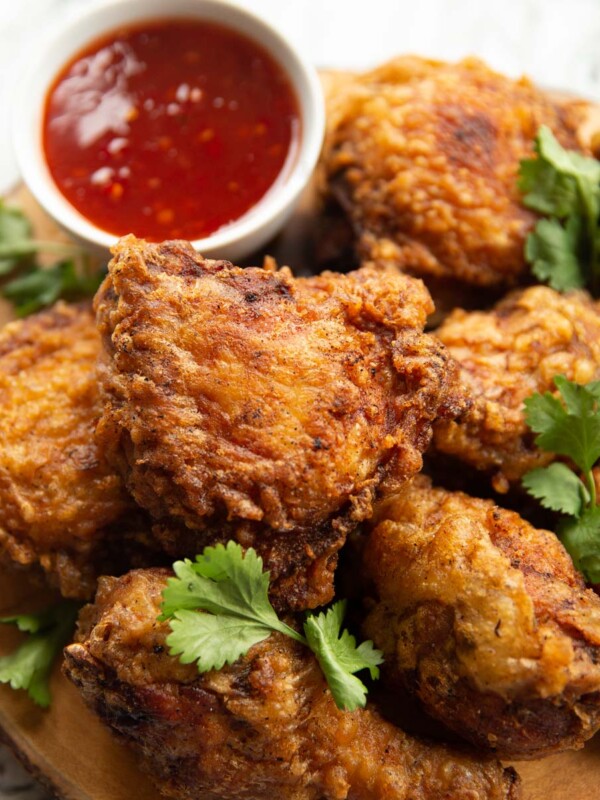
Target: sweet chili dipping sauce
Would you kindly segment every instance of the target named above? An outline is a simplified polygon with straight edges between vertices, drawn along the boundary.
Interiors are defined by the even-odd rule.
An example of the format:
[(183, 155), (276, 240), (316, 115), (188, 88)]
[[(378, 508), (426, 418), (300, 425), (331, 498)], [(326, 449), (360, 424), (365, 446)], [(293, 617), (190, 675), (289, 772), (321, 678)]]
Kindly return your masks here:
[(261, 46), (233, 30), (212, 23), (190, 20), (156, 22), (120, 30), (90, 45), (61, 71), (47, 97), (43, 130), (45, 155), (51, 174), (60, 191), (77, 210), (98, 227), (118, 236), (130, 232), (156, 242), (170, 238), (199, 239), (242, 216), (262, 198), (294, 155), (299, 136), (300, 118), (297, 99), (284, 71)]

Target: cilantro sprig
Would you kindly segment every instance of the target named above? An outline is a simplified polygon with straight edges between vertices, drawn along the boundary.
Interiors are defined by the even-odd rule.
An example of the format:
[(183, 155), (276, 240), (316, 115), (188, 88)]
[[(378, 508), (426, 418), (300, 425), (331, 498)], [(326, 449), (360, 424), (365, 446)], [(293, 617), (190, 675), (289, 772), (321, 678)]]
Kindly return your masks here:
[(303, 635), (279, 619), (268, 598), (269, 573), (263, 569), (263, 561), (251, 547), (245, 552), (239, 544), (231, 541), (225, 546), (221, 544), (206, 548), (193, 562), (188, 559), (173, 564), (176, 577), (169, 579), (163, 593), (160, 620), (169, 621), (171, 630), (167, 640), (171, 655), (179, 657), (183, 664), (196, 662), (199, 672), (219, 669), (245, 655), (252, 646), (262, 641), (274, 632), (279, 632), (310, 648), (317, 658), (338, 708), (353, 710), (366, 704), (367, 688), (355, 674), (367, 668), (374, 680), (379, 676), (378, 666), (383, 662), (382, 655), (369, 640), (357, 647), (355, 638), (342, 626), (346, 606), (345, 601), (336, 602), (327, 610), (319, 614), (308, 614), (303, 625)]
[(523, 195), (524, 206), (544, 215), (526, 240), (525, 256), (537, 278), (559, 291), (588, 287), (597, 295), (600, 290), (600, 161), (563, 149), (548, 127), (542, 125), (535, 140), (534, 148), (538, 158), (521, 160), (518, 185)]
[[(94, 295), (103, 277), (103, 272), (93, 268), (84, 250), (73, 244), (33, 239), (31, 224), (20, 210), (7, 207), (0, 202), (0, 279), (4, 281), (0, 290), (3, 296), (12, 303), (18, 316), (26, 316), (61, 299), (74, 300)], [(61, 256), (54, 264), (42, 267), (34, 258), (39, 254)]]
[(51, 700), (49, 681), (55, 660), (69, 640), (73, 632), (78, 609), (76, 603), (65, 602), (39, 613), (0, 618), (0, 624), (14, 624), (19, 630), (27, 635), (21, 644), (10, 654), (0, 657), (0, 683), (8, 683), (14, 690), (21, 689), (27, 691), (31, 699), (42, 708), (47, 708)]
[(565, 463), (556, 462), (547, 467), (534, 469), (524, 476), (522, 486), (546, 508), (563, 514), (557, 532), (576, 565), (591, 583), (600, 583), (600, 511), (592, 469), (600, 457), (600, 381), (581, 385), (570, 381), (563, 376), (556, 376), (554, 382), (559, 391), (560, 399), (549, 392), (542, 394), (536, 393), (525, 401), (527, 425), (537, 434), (535, 444), (544, 450), (569, 459), (577, 469), (577, 473)]

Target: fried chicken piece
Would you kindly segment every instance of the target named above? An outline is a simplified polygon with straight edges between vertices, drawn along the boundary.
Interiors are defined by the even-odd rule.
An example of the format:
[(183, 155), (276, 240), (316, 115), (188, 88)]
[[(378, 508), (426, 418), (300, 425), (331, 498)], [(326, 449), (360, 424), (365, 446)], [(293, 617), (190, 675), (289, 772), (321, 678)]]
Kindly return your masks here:
[(94, 430), (101, 408), (96, 376), (96, 362), (101, 345), (91, 308), (85, 305), (73, 306), (60, 303), (51, 309), (7, 325), (0, 333), (0, 552), (14, 563), (30, 567), (41, 565), (54, 585), (67, 597), (89, 598), (93, 592), (98, 568), (106, 569), (106, 538), (111, 534), (120, 538), (122, 528), (140, 525), (120, 478), (104, 459), (94, 440)]
[(321, 164), (321, 178), (325, 196), (338, 202), (354, 228), (359, 257), (391, 265), (421, 276), (451, 278), (477, 286), (512, 285), (526, 269), (523, 251), (526, 236), (536, 222), (536, 215), (522, 206), (516, 182), (520, 159), (532, 157), (533, 140), (542, 124), (548, 125), (565, 148), (580, 150), (577, 129), (584, 123), (588, 105), (582, 102), (556, 102), (525, 79), (513, 80), (492, 71), (481, 61), (470, 58), (454, 64), (403, 56), (351, 81), (331, 92), (328, 107), (328, 128)]
[(66, 649), (65, 673), (78, 686), (86, 703), (118, 734), (137, 751), (144, 769), (150, 773), (164, 796), (185, 800), (263, 800), (268, 796), (283, 800), (447, 800), (491, 800), (519, 797), (517, 776), (493, 760), (477, 759), (467, 753), (441, 745), (431, 745), (403, 734), (371, 709), (343, 712), (336, 707), (314, 656), (307, 648), (278, 633), (252, 648), (247, 656), (220, 671), (199, 675), (195, 665), (184, 665), (166, 653), (167, 624), (156, 621), (168, 571), (148, 570), (131, 573), (120, 579), (102, 579), (95, 605), (83, 611), (77, 643)]
[(170, 554), (191, 556), (207, 544), (235, 538), (243, 545), (256, 547), (271, 571), (273, 596), (292, 607), (305, 609), (331, 600), (333, 571), (347, 532), (371, 514), (373, 498), (379, 487), (395, 488), (421, 468), (421, 455), (430, 440), (432, 420), (458, 412), (459, 405), (454, 395), (457, 369), (438, 342), (421, 332), (432, 303), (422, 283), (409, 277), (365, 268), (349, 275), (331, 274), (296, 280), (289, 270), (241, 269), (227, 262), (203, 260), (185, 241), (151, 245), (130, 236), (120, 242), (96, 300), (97, 318), (109, 356), (103, 380), (109, 399), (97, 432), (102, 446), (121, 471), (134, 498), (159, 521), (154, 530)]
[(460, 422), (442, 421), (435, 427), (434, 446), (439, 451), (459, 458), (477, 469), (491, 472), (496, 491), (507, 492), (510, 482), (517, 482), (531, 469), (549, 464), (555, 456), (537, 448), (524, 416), (524, 400), (536, 392), (557, 392), (553, 380), (556, 375), (564, 375), (569, 379), (581, 384), (600, 379), (600, 311), (585, 292), (575, 292), (564, 295), (544, 286), (536, 286), (509, 294), (489, 312), (467, 312), (456, 309), (435, 333), (460, 365), (461, 379), (473, 404)]
[(467, 740), (504, 758), (529, 759), (580, 746), (600, 727), (600, 598), (587, 588), (555, 534), (532, 527), (515, 513), (499, 508), (491, 502), (432, 487), (424, 476), (418, 476), (404, 493), (382, 503), (362, 553), (367, 577), (373, 583), (376, 600), (365, 622), (363, 631), (384, 652), (386, 679), (418, 697), (426, 711)]

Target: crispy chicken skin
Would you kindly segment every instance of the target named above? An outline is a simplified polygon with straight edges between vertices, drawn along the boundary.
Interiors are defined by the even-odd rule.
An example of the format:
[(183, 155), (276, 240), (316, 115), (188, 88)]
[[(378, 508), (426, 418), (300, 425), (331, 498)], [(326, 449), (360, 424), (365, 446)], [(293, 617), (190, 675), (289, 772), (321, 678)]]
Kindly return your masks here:
[(460, 365), (461, 379), (472, 402), (471, 408), (459, 423), (441, 420), (434, 431), (434, 446), (439, 451), (459, 458), (477, 469), (490, 472), (496, 491), (507, 491), (510, 482), (518, 482), (529, 469), (550, 464), (553, 456), (534, 447), (534, 438), (525, 422), (523, 401), (535, 392), (557, 391), (552, 379), (557, 375), (563, 375), (579, 384), (600, 379), (600, 311), (585, 292), (560, 294), (547, 287), (536, 286), (509, 294), (489, 312), (467, 312), (456, 309), (435, 333)]
[(86, 598), (93, 592), (97, 567), (104, 549), (104, 538), (131, 505), (119, 476), (104, 460), (94, 440), (94, 430), (101, 407), (95, 368), (101, 345), (91, 308), (60, 303), (51, 309), (7, 325), (0, 334), (0, 554), (19, 565), (42, 567), (64, 596)]
[(385, 653), (387, 680), (416, 695), (429, 713), (470, 742), (492, 750), (501, 757), (529, 759), (570, 748), (579, 748), (600, 726), (600, 598), (586, 586), (557, 538), (551, 532), (535, 529), (515, 513), (498, 508), (492, 502), (434, 488), (420, 475), (404, 493), (383, 503), (378, 510), (376, 524), (365, 543), (363, 556), (366, 573), (374, 588), (375, 602), (364, 624), (364, 632)]
[(327, 132), (320, 173), (325, 195), (336, 199), (353, 226), (359, 256), (424, 276), (451, 278), (478, 286), (512, 285), (526, 268), (523, 253), (525, 238), (535, 221), (535, 215), (523, 207), (516, 183), (519, 160), (532, 156), (533, 141), (541, 124), (547, 124), (565, 147), (579, 150), (576, 131), (585, 118), (585, 103), (556, 103), (525, 79), (515, 81), (491, 71), (483, 62), (471, 58), (452, 64), (403, 56), (340, 86), (330, 93)]
[(120, 579), (102, 579), (95, 605), (83, 610), (77, 642), (66, 649), (65, 673), (78, 686), (86, 703), (134, 749), (164, 795), (182, 800), (263, 800), (268, 797), (289, 800), (488, 800), (519, 797), (518, 777), (492, 760), (483, 760), (443, 745), (430, 745), (402, 733), (369, 708), (351, 713), (338, 710), (311, 651), (283, 636), (275, 635), (251, 649), (247, 656), (218, 672), (199, 675), (195, 665), (184, 665), (166, 653), (167, 624), (156, 622), (167, 571), (150, 570), (131, 573)]
[(154, 531), (170, 554), (191, 556), (208, 543), (233, 538), (260, 551), (274, 579), (273, 593), (294, 608), (310, 607), (330, 600), (337, 553), (350, 529), (370, 514), (378, 487), (395, 488), (420, 469), (434, 419), (456, 413), (460, 409), (455, 396), (457, 369), (438, 342), (421, 332), (432, 303), (421, 282), (400, 274), (385, 274), (368, 268), (346, 275), (327, 273), (315, 278), (295, 279), (289, 270), (241, 269), (225, 261), (205, 261), (185, 241), (148, 244), (129, 236), (117, 245), (107, 278), (96, 298), (97, 319), (108, 355), (102, 377), (108, 400), (97, 434), (110, 459), (121, 471), (134, 498), (158, 520)]

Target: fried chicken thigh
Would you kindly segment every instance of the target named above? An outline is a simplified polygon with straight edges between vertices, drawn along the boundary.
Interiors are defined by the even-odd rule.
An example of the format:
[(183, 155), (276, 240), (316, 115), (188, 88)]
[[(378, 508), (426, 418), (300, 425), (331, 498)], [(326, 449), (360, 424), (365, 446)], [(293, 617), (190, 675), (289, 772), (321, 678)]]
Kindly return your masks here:
[(98, 431), (99, 442), (122, 473), (133, 497), (157, 519), (156, 534), (170, 554), (192, 556), (207, 544), (235, 538), (243, 545), (256, 547), (271, 571), (274, 595), (293, 608), (307, 608), (330, 600), (337, 553), (350, 529), (371, 514), (373, 498), (380, 487), (396, 488), (420, 469), (434, 419), (456, 413), (459, 407), (454, 395), (457, 370), (441, 345), (422, 331), (432, 303), (422, 284), (409, 277), (366, 268), (347, 275), (326, 273), (316, 278), (295, 279), (289, 270), (241, 269), (227, 262), (203, 260), (186, 242), (148, 244), (128, 236), (117, 246), (108, 277), (96, 297), (97, 316), (108, 356), (103, 380), (108, 400)]
[(199, 675), (195, 665), (183, 665), (167, 654), (165, 642), (168, 625), (156, 622), (167, 571), (151, 570), (132, 573), (120, 579), (103, 579), (95, 605), (83, 611), (77, 643), (66, 649), (65, 673), (79, 688), (86, 703), (134, 749), (164, 795), (179, 800), (317, 800), (496, 800), (519, 797), (518, 779), (512, 770), (505, 770), (494, 760), (477, 759), (462, 751), (413, 739), (385, 721), (372, 709), (344, 712), (336, 707), (316, 660), (308, 649), (278, 634), (253, 647), (245, 657), (219, 671)]
[(534, 436), (526, 426), (523, 401), (536, 392), (557, 391), (552, 379), (557, 375), (564, 375), (569, 379), (581, 384), (600, 379), (600, 311), (585, 292), (576, 292), (564, 295), (547, 287), (535, 286), (509, 295), (488, 312), (467, 312), (456, 309), (435, 333), (460, 365), (461, 379), (473, 404), (460, 423), (441, 421), (434, 430), (434, 446), (438, 451), (457, 457), (478, 469), (492, 473), (494, 487), (499, 491), (507, 491), (510, 482), (517, 482), (531, 469), (549, 464), (554, 456), (535, 447)]
[(428, 480), (420, 475), (404, 493), (383, 502), (377, 513), (377, 522), (369, 534), (363, 553), (366, 574), (374, 587), (375, 601), (364, 625), (364, 631), (384, 653), (388, 681), (417, 696), (427, 711), (470, 742), (509, 759), (533, 758), (569, 748), (579, 748), (600, 726), (600, 598), (586, 586), (557, 538), (551, 532), (535, 529), (515, 513), (501, 509), (489, 501), (432, 488)]
[(533, 140), (542, 124), (548, 125), (565, 148), (579, 149), (577, 131), (586, 116), (585, 103), (555, 102), (525, 79), (514, 80), (495, 73), (482, 62), (471, 58), (452, 65), (414, 57), (400, 57), (335, 89), (328, 103), (328, 127), (321, 167), (325, 196), (335, 199), (353, 226), (359, 257), (398, 267), (417, 275), (452, 279), (479, 286), (512, 285), (526, 268), (523, 252), (526, 236), (536, 221), (535, 215), (523, 207), (516, 180), (520, 160), (532, 156)]
[(94, 430), (101, 408), (96, 378), (96, 360), (102, 347), (90, 307), (59, 304), (52, 309), (9, 324), (0, 333), (0, 552), (12, 561), (25, 566), (40, 565), (65, 596), (87, 598), (94, 589), (97, 570), (103, 568), (105, 541), (111, 526), (117, 526), (132, 504), (117, 473), (106, 463), (94, 440)]

